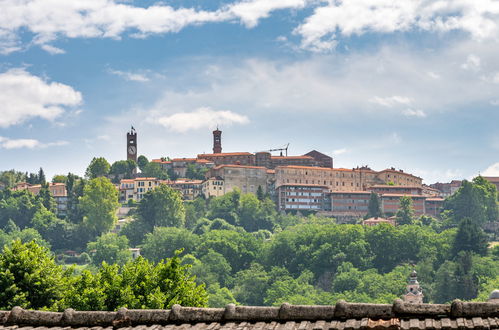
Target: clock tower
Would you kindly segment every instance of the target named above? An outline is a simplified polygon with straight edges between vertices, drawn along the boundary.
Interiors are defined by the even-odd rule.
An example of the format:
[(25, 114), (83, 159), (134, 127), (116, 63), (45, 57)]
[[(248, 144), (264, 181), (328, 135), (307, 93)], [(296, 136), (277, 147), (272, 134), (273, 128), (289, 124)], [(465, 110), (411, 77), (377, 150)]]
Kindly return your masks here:
[(127, 160), (133, 160), (137, 163), (137, 135), (136, 131), (132, 125), (130, 132), (127, 132)]

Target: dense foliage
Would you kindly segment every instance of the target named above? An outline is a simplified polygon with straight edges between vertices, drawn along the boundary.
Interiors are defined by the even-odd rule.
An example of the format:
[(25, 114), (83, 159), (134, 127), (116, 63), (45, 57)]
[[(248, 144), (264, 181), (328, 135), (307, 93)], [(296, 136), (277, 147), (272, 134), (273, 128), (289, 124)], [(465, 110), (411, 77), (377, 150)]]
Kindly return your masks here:
[[(54, 214), (53, 200), (47, 190), (35, 197), (26, 191), (0, 190), (0, 246), (6, 246), (0, 258), (0, 286), (4, 304), (16, 304), (30, 308), (61, 309), (65, 308), (113, 310), (122, 306), (133, 308), (167, 308), (174, 304), (218, 307), (230, 303), (253, 305), (275, 305), (287, 302), (298, 304), (334, 304), (339, 298), (350, 301), (388, 303), (403, 295), (409, 273), (416, 268), (427, 302), (444, 303), (456, 299), (484, 299), (499, 282), (499, 247), (487, 248), (493, 234), (482, 230), (498, 219), (496, 188), (481, 177), (465, 183), (458, 192), (446, 200), (443, 213), (438, 219), (427, 216), (415, 217), (411, 198), (403, 198), (397, 217), (397, 227), (385, 224), (372, 227), (350, 224), (336, 224), (334, 219), (308, 215), (278, 213), (272, 200), (259, 189), (258, 195), (244, 194), (236, 190), (217, 198), (182, 201), (180, 193), (164, 184), (144, 194), (144, 199), (131, 211), (127, 226), (118, 233), (110, 233), (117, 220), (118, 195), (116, 189), (104, 175), (121, 175), (126, 163), (114, 163), (114, 170), (108, 168), (103, 160), (95, 159), (89, 167), (88, 180), (71, 175), (53, 177), (59, 181), (65, 181), (68, 189), (68, 213), (63, 219)], [(369, 216), (381, 216), (379, 197), (373, 193), (369, 206)], [(10, 186), (21, 174), (10, 170), (4, 177)], [(53, 280), (38, 278), (36, 290), (29, 288), (34, 283), (26, 280), (49, 273)], [(143, 257), (132, 261), (129, 247), (139, 247)], [(21, 276), (12, 276), (16, 263), (25, 269)], [(63, 271), (57, 263), (80, 263)], [(191, 166), (188, 174), (195, 179), (201, 173)], [(145, 171), (150, 163), (141, 158), (138, 163)], [(55, 260), (51, 255), (49, 249), (59, 255)], [(37, 173), (34, 178), (43, 178), (43, 173)]]

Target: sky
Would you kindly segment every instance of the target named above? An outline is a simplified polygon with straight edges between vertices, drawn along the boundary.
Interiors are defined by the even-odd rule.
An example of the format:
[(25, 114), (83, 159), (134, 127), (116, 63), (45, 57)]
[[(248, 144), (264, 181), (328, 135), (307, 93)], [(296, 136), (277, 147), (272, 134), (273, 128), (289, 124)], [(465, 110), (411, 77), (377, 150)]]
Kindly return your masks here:
[(49, 176), (71, 172), (82, 175), (93, 157), (105, 157), (110, 163), (126, 158), (126, 133), (132, 124), (138, 132), (138, 153), (150, 158), (171, 157), (191, 157), (212, 150), (212, 130), (218, 126), (222, 131), (223, 152), (270, 150), (289, 144), (289, 155), (302, 155), (314, 149), (334, 157), (334, 167), (350, 168), (367, 165), (376, 170), (392, 167), (423, 177), (425, 183), (442, 182), (481, 175), (499, 176), (499, 4), (494, 0), (212, 0), (121, 1), (112, 0), (0, 0), (0, 170), (37, 171), (41, 166)]

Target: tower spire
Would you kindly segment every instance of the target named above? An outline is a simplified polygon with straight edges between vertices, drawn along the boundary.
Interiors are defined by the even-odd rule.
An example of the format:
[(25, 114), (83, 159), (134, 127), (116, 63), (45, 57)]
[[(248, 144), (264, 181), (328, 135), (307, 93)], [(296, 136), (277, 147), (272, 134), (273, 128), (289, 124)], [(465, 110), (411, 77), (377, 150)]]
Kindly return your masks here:
[(404, 296), (404, 301), (408, 303), (418, 304), (422, 304), (424, 295), (418, 281), (417, 280), (417, 274), (416, 270), (413, 270), (409, 278), (409, 280), (406, 288), (406, 292)]

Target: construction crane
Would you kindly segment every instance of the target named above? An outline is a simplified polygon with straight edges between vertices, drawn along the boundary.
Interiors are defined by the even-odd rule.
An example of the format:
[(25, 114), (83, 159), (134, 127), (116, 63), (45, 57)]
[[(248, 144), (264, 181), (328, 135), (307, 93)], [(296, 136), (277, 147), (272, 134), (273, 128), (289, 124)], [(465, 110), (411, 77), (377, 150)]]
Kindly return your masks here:
[(267, 150), (268, 152), (279, 151), (280, 151), (280, 156), (283, 156), (283, 151), (285, 151), (285, 155), (287, 158), (288, 154), (288, 150), (289, 144), (288, 142), (284, 147), (280, 148), (278, 148)]

